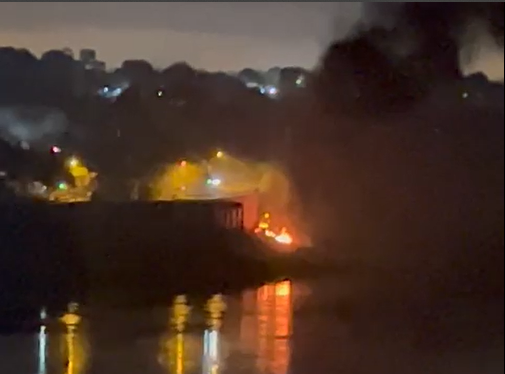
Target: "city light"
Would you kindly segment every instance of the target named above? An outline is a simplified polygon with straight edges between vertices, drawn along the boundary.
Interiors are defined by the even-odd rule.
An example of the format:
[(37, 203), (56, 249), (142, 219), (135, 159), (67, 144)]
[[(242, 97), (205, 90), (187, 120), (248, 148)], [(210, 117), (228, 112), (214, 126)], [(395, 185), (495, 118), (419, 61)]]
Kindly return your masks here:
[(296, 85), (299, 87), (303, 87), (305, 84), (305, 77), (302, 75), (300, 75), (298, 79), (296, 81)]
[(40, 312), (40, 319), (41, 321), (45, 321), (46, 320), (48, 316), (47, 311), (44, 307)]
[(223, 158), (224, 156), (224, 152), (220, 151), (219, 150), (216, 154), (216, 157), (219, 158)]
[(271, 86), (267, 88), (267, 92), (269, 96), (276, 96), (278, 93), (278, 89), (275, 87)]
[(54, 146), (51, 148), (51, 152), (55, 154), (58, 154), (62, 152), (62, 149), (56, 146)]
[(212, 179), (213, 178), (209, 178), (208, 180), (207, 178), (207, 185), (217, 187), (221, 185), (222, 183), (222, 181), (221, 180), (216, 178)]
[(80, 165), (80, 161), (75, 157), (70, 157), (72, 158), (69, 158), (67, 162), (68, 162), (69, 167), (74, 168), (78, 167)]
[(61, 183), (58, 183), (57, 188), (60, 190), (67, 190), (68, 188), (68, 187), (67, 183), (63, 182), (59, 182)]

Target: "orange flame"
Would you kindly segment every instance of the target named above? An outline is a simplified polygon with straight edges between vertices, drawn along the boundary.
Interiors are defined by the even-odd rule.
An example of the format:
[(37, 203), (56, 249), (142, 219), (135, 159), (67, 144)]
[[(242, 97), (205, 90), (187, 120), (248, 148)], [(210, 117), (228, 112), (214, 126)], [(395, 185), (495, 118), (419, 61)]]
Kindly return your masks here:
[(292, 235), (288, 232), (287, 228), (284, 227), (278, 232), (274, 230), (270, 227), (270, 213), (265, 213), (262, 218), (254, 232), (259, 235), (263, 235), (267, 238), (275, 240), (277, 243), (288, 246), (293, 244), (294, 240)]
[(275, 239), (278, 243), (282, 244), (289, 245), (293, 244), (293, 237), (289, 233), (286, 228), (284, 228), (280, 231), (282, 232), (276, 236)]

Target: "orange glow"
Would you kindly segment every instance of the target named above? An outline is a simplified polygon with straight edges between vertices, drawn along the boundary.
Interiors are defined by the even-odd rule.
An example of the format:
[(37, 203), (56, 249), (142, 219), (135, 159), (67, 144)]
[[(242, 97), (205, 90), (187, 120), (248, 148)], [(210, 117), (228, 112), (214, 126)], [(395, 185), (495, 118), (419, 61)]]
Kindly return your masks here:
[(289, 342), (292, 332), (293, 310), (292, 289), (292, 285), (290, 281), (280, 282), (280, 283), (267, 285), (258, 290), (257, 307), (257, 344), (255, 347), (257, 351), (257, 368), (262, 372), (266, 372), (274, 374), (287, 374), (291, 355)]
[(269, 228), (269, 224), (265, 222), (260, 222), (258, 226), (259, 229), (267, 230)]
[(181, 161), (180, 164), (181, 167), (186, 167), (187, 165), (187, 161)]
[(276, 238), (277, 236), (277, 234), (276, 233), (272, 231), (267, 229), (267, 230), (264, 231), (265, 236), (269, 237), (270, 238)]
[(271, 228), (270, 219), (270, 213), (264, 213), (261, 220), (258, 224), (256, 229), (254, 230), (257, 235), (263, 236), (267, 238), (275, 240), (279, 244), (288, 246), (293, 245), (294, 241), (293, 237), (284, 226), (280, 231), (275, 230)]
[(281, 229), (281, 233), (275, 237), (275, 240), (279, 243), (289, 245), (293, 244), (293, 237), (288, 233), (286, 228)]
[(290, 281), (286, 281), (284, 282), (278, 283), (276, 286), (276, 296), (281, 297), (287, 297), (291, 295), (291, 290), (292, 288), (291, 283)]

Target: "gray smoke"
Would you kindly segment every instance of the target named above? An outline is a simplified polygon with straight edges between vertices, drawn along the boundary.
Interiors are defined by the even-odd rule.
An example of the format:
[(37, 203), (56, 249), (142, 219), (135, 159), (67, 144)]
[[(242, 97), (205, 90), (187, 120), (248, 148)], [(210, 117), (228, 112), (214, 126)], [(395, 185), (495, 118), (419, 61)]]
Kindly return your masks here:
[(57, 143), (65, 134), (68, 130), (69, 126), (66, 115), (61, 110), (44, 107), (5, 107), (0, 109), (0, 138), (14, 145), (25, 143), (34, 148), (46, 148)]

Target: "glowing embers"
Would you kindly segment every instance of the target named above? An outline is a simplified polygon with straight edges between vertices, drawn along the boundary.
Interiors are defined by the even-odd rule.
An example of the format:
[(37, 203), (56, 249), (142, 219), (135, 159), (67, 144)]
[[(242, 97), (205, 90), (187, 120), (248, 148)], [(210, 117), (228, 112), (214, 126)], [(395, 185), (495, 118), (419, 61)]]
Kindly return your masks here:
[(258, 236), (266, 238), (266, 239), (275, 241), (275, 242), (284, 246), (290, 246), (294, 244), (294, 240), (292, 234), (290, 234), (286, 227), (283, 227), (279, 230), (272, 228), (271, 220), (271, 216), (268, 212), (262, 215), (262, 216), (255, 230), (255, 232)]
[(282, 228), (280, 233), (279, 234), (275, 236), (275, 240), (279, 243), (282, 244), (289, 245), (293, 244), (293, 239), (292, 235), (288, 232), (286, 228)]

